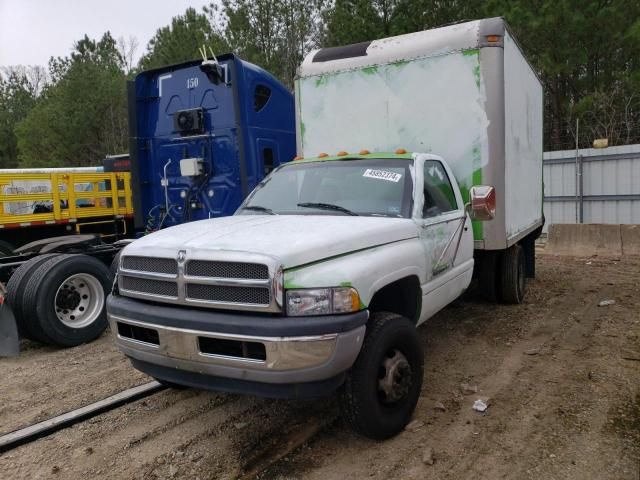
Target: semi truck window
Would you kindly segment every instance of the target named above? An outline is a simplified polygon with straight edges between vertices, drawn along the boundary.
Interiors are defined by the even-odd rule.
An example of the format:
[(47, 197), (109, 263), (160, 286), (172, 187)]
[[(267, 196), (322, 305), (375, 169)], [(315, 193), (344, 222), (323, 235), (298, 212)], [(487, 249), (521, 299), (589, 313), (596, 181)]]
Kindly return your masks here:
[(271, 94), (271, 90), (267, 87), (263, 85), (257, 85), (254, 92), (254, 108), (255, 112), (261, 111), (269, 100)]
[(423, 218), (428, 218), (452, 211), (458, 208), (455, 198), (455, 194), (448, 176), (443, 166), (440, 162), (433, 160), (426, 160), (424, 166), (424, 195)]

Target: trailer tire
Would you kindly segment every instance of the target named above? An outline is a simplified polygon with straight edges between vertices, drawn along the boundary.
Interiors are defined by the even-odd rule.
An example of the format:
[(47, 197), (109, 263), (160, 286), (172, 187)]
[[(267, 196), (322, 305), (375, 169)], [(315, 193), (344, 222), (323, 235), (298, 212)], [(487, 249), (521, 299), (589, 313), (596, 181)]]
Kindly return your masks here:
[(22, 308), (24, 293), (32, 271), (33, 271), (50, 258), (57, 254), (43, 254), (35, 257), (27, 261), (15, 270), (9, 279), (7, 286), (7, 302), (11, 307), (17, 322), (20, 335), (28, 339), (42, 341), (38, 337), (38, 332), (33, 317), (24, 315)]
[(38, 326), (48, 343), (63, 347), (71, 347), (94, 340), (107, 328), (105, 305), (106, 297), (111, 288), (111, 276), (108, 268), (96, 258), (86, 255), (57, 255), (38, 267), (30, 276), (23, 299), (23, 312), (36, 320)]
[(410, 320), (395, 313), (377, 312), (372, 314), (359, 356), (349, 372), (339, 394), (342, 415), (347, 424), (357, 432), (366, 437), (378, 440), (386, 439), (401, 432), (411, 419), (419, 397), (422, 385), (424, 357), (415, 325)]
[(500, 298), (503, 303), (510, 304), (519, 304), (523, 302), (526, 291), (526, 262), (524, 250), (520, 245), (516, 244), (504, 251), (501, 256), (500, 261)]

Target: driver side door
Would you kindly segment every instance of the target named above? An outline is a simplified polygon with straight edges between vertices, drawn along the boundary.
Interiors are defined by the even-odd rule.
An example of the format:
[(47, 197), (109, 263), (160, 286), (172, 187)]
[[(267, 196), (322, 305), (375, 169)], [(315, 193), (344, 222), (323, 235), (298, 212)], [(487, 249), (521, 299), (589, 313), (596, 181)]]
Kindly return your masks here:
[(453, 267), (458, 264), (458, 256), (465, 231), (471, 225), (465, 220), (466, 214), (459, 193), (453, 183), (447, 168), (441, 161), (434, 159), (426, 159), (422, 165), (422, 175), (423, 183), (421, 218), (415, 220), (419, 227), (419, 234), (426, 260), (426, 283), (423, 287), (423, 296), (443, 285), (457, 275)]

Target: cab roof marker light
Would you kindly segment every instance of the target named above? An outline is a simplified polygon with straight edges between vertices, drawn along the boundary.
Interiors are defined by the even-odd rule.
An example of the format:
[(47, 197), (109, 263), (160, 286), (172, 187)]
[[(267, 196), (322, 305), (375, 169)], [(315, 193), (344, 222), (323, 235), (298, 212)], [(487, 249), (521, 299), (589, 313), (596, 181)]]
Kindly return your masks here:
[(321, 153), (319, 153), (317, 157), (319, 158), (323, 158), (328, 157), (328, 154), (323, 152)]
[(293, 161), (297, 161), (302, 160), (305, 158), (301, 156), (297, 156), (293, 158)]
[(407, 152), (407, 150), (403, 148), (400, 148), (395, 151), (396, 154), (406, 154)]
[(339, 151), (336, 156), (344, 156), (348, 155), (348, 152), (344, 151)]
[(370, 151), (366, 149), (361, 149), (363, 150), (360, 150), (359, 154), (362, 155), (366, 155), (370, 154)]

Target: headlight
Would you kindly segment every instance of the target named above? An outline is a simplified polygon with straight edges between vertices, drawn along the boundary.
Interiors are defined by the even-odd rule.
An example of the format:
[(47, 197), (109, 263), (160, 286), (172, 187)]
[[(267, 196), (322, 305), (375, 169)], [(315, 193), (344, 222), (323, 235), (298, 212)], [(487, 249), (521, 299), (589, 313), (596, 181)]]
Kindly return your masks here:
[(286, 295), (287, 313), (291, 316), (318, 315), (325, 315), (335, 313), (344, 313), (356, 311), (360, 309), (360, 299), (356, 289), (349, 287), (338, 287), (334, 288), (303, 289), (297, 290), (287, 290)]

